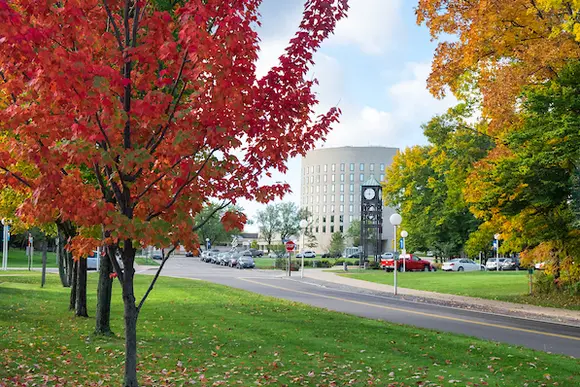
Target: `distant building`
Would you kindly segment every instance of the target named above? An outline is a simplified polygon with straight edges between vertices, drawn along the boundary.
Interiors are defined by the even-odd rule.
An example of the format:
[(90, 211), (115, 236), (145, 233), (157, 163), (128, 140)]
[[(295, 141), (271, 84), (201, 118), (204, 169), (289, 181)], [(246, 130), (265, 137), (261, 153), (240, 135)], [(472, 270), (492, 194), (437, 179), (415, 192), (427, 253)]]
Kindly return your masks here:
[[(313, 217), (312, 232), (317, 239), (318, 245), (314, 250), (318, 252), (326, 252), (329, 246), (332, 233), (337, 232), (345, 233), (352, 222), (360, 219), (361, 195), (361, 185), (372, 176), (380, 182), (385, 182), (385, 170), (392, 162), (399, 148), (371, 146), (369, 147), (350, 147), (324, 148), (311, 151), (302, 159), (301, 178), (301, 196), (300, 203), (302, 208), (308, 208)], [(383, 211), (383, 228), (382, 241), (383, 251), (392, 251), (393, 228), (389, 221), (389, 217), (395, 211), (391, 208), (385, 207)]]

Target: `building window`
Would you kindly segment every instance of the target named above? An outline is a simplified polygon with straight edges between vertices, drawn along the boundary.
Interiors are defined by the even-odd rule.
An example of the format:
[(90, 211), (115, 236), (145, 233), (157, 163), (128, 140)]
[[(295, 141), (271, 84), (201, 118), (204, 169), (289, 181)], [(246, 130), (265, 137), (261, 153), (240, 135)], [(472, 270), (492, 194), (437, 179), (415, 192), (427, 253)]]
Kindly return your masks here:
[(331, 185), (331, 192), (335, 192), (335, 185)]
[(335, 219), (334, 215), (331, 215), (330, 218), (330, 222), (333, 223), (334, 223), (334, 219)]
[(311, 166), (310, 168), (310, 172), (313, 173), (314, 173), (314, 166)]
[(320, 183), (320, 175), (316, 175), (316, 183)]
[(328, 186), (324, 185), (323, 188), (323, 192), (326, 193), (327, 193), (327, 190)]
[(333, 203), (330, 207), (330, 212), (333, 213), (335, 212), (335, 206)]
[(354, 194), (350, 194), (349, 199), (350, 202), (354, 202)]
[(323, 171), (325, 174), (328, 170), (328, 166), (326, 163), (323, 167)]
[(322, 218), (322, 223), (326, 223), (326, 216), (325, 214)]
[(305, 204), (308, 204), (308, 197), (306, 197), (308, 196), (304, 197), (304, 200)]
[(355, 165), (354, 163), (350, 163), (350, 171), (354, 171), (355, 169)]
[(323, 205), (323, 213), (326, 213), (327, 209), (327, 206), (325, 205)]
[(319, 231), (319, 226), (316, 226), (315, 228), (315, 232), (318, 233)]
[(344, 182), (345, 179), (344, 174), (341, 174), (340, 177), (340, 181), (343, 182)]
[(331, 197), (331, 202), (335, 202), (335, 196), (334, 193)]
[(360, 163), (360, 168), (359, 166), (360, 170), (360, 171), (364, 171), (365, 170), (364, 163)]
[(326, 225), (323, 225), (322, 228), (322, 233), (326, 233)]
[(314, 176), (312, 176), (314, 175), (310, 176), (310, 183), (313, 184), (314, 182)]
[(350, 184), (349, 187), (349, 192), (354, 192), (354, 184)]
[(316, 168), (316, 172), (319, 173), (320, 173), (320, 165), (317, 165)]
[(340, 184), (340, 192), (344, 192), (344, 184)]
[(331, 167), (331, 172), (335, 172), (336, 170), (336, 164), (332, 164)]
[(341, 163), (340, 166), (340, 171), (343, 172), (345, 171), (345, 163)]
[(315, 211), (317, 212), (315, 213), (319, 213), (320, 208), (319, 205), (316, 205)]
[(369, 166), (369, 169), (372, 173), (374, 170), (374, 163), (371, 163)]
[(385, 165), (386, 164), (382, 163), (380, 165), (380, 170), (383, 171), (385, 170)]
[(318, 184), (316, 187), (316, 193), (319, 193), (320, 191), (320, 187)]
[(344, 222), (344, 215), (340, 215), (339, 218), (339, 222), (342, 223)]
[(305, 174), (308, 174), (309, 170), (308, 167), (305, 167), (304, 170), (305, 170)]
[(317, 195), (316, 198), (316, 202), (319, 203), (320, 203), (320, 195)]
[(340, 194), (340, 202), (344, 202), (344, 194)]
[(361, 182), (365, 181), (364, 180), (364, 175), (362, 172), (359, 177)]
[(349, 223), (352, 223), (353, 221), (353, 215), (349, 215)]
[(339, 230), (342, 234), (344, 231), (344, 226), (342, 225), (339, 226)]
[(340, 208), (340, 211), (338, 212), (342, 212), (340, 213), (344, 212), (344, 206), (342, 203), (339, 208)]
[(323, 195), (323, 202), (326, 203), (327, 201), (327, 196), (325, 195)]
[(354, 206), (355, 205), (351, 204), (349, 206), (349, 212), (352, 213), (354, 212)]
[(334, 233), (334, 225), (331, 225), (330, 228), (330, 233)]
[(334, 184), (335, 180), (335, 176), (333, 173), (331, 176), (331, 182), (333, 182)]
[(384, 181), (384, 176), (382, 173), (380, 176), (380, 180), (381, 182)]
[(352, 182), (354, 182), (354, 173), (351, 173), (349, 177), (349, 181)]
[(327, 181), (327, 175), (323, 175), (323, 182), (326, 183)]

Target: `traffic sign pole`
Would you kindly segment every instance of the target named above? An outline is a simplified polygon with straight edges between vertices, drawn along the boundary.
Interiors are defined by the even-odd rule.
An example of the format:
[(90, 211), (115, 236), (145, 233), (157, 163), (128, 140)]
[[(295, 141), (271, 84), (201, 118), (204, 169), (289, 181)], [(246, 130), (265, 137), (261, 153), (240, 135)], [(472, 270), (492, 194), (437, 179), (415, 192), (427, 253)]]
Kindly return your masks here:
[(292, 241), (287, 241), (285, 244), (286, 250), (288, 253), (288, 275), (290, 278), (291, 274), (291, 264), (292, 252), (295, 248), (295, 243)]

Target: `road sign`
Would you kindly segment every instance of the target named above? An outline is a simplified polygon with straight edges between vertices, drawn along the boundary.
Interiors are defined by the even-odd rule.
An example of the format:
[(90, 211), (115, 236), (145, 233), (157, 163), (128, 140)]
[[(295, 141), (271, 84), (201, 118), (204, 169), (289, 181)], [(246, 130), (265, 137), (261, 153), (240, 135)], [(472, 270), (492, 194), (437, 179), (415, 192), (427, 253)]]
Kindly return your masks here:
[(288, 241), (285, 243), (286, 251), (289, 252), (290, 252), (294, 250), (295, 248), (295, 243), (292, 241)]
[(399, 248), (402, 249), (404, 248), (404, 242), (403, 238), (400, 238), (399, 243)]

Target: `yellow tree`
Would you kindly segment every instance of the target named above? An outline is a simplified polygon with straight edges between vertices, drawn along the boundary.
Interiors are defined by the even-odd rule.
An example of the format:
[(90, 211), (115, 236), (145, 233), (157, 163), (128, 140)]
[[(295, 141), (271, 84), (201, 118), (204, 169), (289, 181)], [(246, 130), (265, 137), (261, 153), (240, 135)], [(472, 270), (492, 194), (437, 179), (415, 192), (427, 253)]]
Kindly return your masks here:
[(440, 42), (436, 51), (428, 84), (430, 90), (435, 96), (442, 97), (448, 89), (461, 96), (465, 82), (475, 82), (483, 97), (482, 114), (490, 120), (490, 131), (495, 134), (509, 129), (517, 120), (515, 107), (522, 86), (542, 83), (554, 77), (570, 59), (580, 59), (580, 45), (574, 33), (580, 29), (569, 21), (578, 13), (580, 1), (542, 0), (478, 0), (474, 1), (446, 0), (419, 0), (417, 11), (417, 22), (427, 26), (434, 40), (444, 36), (455, 36), (452, 40)]

